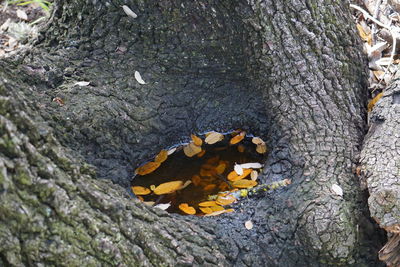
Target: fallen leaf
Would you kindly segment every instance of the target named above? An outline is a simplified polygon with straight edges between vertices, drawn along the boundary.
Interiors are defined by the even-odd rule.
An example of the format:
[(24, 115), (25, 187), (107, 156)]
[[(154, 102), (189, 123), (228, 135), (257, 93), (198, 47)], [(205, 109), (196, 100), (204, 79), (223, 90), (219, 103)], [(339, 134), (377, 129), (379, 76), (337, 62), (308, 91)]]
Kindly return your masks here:
[(216, 203), (223, 206), (226, 205), (228, 205), (233, 203), (237, 200), (236, 199), (234, 196), (230, 195), (225, 195), (227, 196), (218, 196), (216, 200)]
[(227, 210), (223, 209), (225, 210), (217, 211), (209, 214), (203, 215), (206, 216), (216, 216), (221, 214), (230, 212), (234, 212), (234, 209), (225, 209)]
[(235, 171), (234, 174), (236, 174), (236, 175), (230, 174), (232, 175), (228, 175), (228, 180), (232, 181), (236, 181), (246, 178), (250, 173), (251, 175), (252, 170), (250, 169), (243, 169), (243, 174), (238, 176)]
[(192, 215), (196, 214), (196, 210), (192, 207), (190, 206), (186, 203), (183, 203), (179, 205), (179, 209), (183, 211), (184, 213)]
[(134, 76), (138, 83), (143, 85), (146, 84), (142, 78), (140, 73), (137, 71), (135, 71)]
[(245, 146), (240, 144), (239, 144), (237, 148), (237, 150), (241, 153), (243, 153), (245, 150)]
[(252, 172), (251, 170), (250, 178), (251, 176), (251, 180), (256, 181), (258, 177), (258, 172), (254, 170)]
[(199, 208), (203, 213), (208, 214), (212, 213), (213, 211), (211, 208), (207, 207), (199, 207)]
[(220, 133), (216, 132), (211, 132), (209, 133), (208, 134), (206, 138), (205, 141), (207, 144), (214, 144), (222, 140), (223, 140), (224, 136)]
[(155, 158), (155, 162), (157, 162), (161, 163), (165, 161), (168, 157), (168, 151), (166, 150), (161, 150)]
[(209, 158), (206, 162), (207, 164), (216, 165), (219, 161), (220, 157), (218, 155), (216, 156), (215, 156), (211, 158)]
[(208, 207), (215, 206), (217, 205), (216, 201), (203, 201), (205, 202), (200, 202), (198, 205), (202, 207)]
[(128, 6), (124, 5), (122, 5), (122, 7), (123, 9), (126, 14), (127, 15), (133, 18), (137, 18), (137, 14), (132, 11)]
[(253, 187), (257, 185), (257, 182), (255, 181), (250, 180), (246, 179), (241, 179), (243, 180), (240, 180), (232, 182), (232, 186), (239, 188), (249, 188)]
[(197, 136), (193, 134), (191, 134), (191, 138), (193, 142), (196, 146), (201, 146), (203, 143), (202, 139)]
[(170, 202), (169, 203), (165, 203), (159, 204), (154, 206), (154, 208), (158, 208), (164, 210), (168, 209), (171, 205)]
[(252, 139), (252, 143), (256, 145), (260, 145), (266, 143), (259, 137), (253, 137)]
[(74, 85), (81, 86), (87, 86), (91, 83), (90, 82), (82, 81), (78, 81), (80, 82), (77, 82), (73, 85), (76, 86)]
[(216, 188), (216, 185), (214, 184), (210, 184), (206, 185), (203, 189), (205, 191), (210, 191)]
[(200, 184), (201, 180), (200, 176), (196, 175), (193, 175), (191, 181), (192, 179), (193, 184), (196, 186), (198, 186)]
[(362, 40), (369, 43), (372, 38), (370, 31), (368, 33), (367, 30), (366, 26), (364, 30), (364, 28), (361, 24), (357, 24), (356, 26), (358, 30), (360, 36)]
[(191, 143), (185, 146), (184, 145), (183, 151), (184, 149), (184, 154), (189, 157), (191, 157), (201, 152), (202, 150), (202, 148), (198, 146), (196, 146), (192, 141)]
[(227, 165), (224, 163), (220, 163), (215, 169), (215, 170), (217, 174), (221, 174), (224, 173), (225, 170)]
[(245, 228), (249, 230), (251, 230), (253, 228), (253, 224), (251, 220), (249, 220), (245, 222)]
[(181, 190), (185, 188), (191, 184), (193, 182), (191, 180), (187, 180), (182, 186), (182, 187), (178, 189)]
[(235, 164), (234, 169), (235, 172), (239, 175), (243, 175), (243, 169), (240, 164)]
[(257, 169), (262, 168), (263, 165), (259, 163), (247, 163), (243, 164), (240, 164), (240, 166), (244, 169)]
[(221, 206), (216, 205), (214, 206), (210, 206), (210, 208), (213, 212), (218, 211), (224, 210), (225, 209)]
[(167, 155), (168, 153), (168, 156), (172, 154), (176, 151), (177, 148), (176, 147), (174, 148), (169, 149)]
[(156, 170), (160, 165), (160, 163), (158, 162), (149, 162), (141, 166), (135, 170), (136, 174), (141, 175), (145, 175), (150, 173)]
[(159, 195), (172, 193), (180, 189), (183, 185), (184, 184), (183, 181), (173, 181), (169, 182), (163, 183), (157, 186), (153, 191), (155, 194)]
[(138, 196), (143, 195), (147, 195), (151, 193), (151, 190), (145, 187), (141, 186), (132, 186), (131, 188), (134, 194)]
[(343, 192), (342, 188), (338, 185), (337, 184), (333, 184), (331, 187), (331, 190), (337, 195), (342, 197), (343, 196)]
[(256, 150), (259, 154), (263, 154), (267, 152), (267, 148), (265, 142), (264, 144), (258, 145), (256, 146)]
[(232, 138), (231, 137), (230, 144), (232, 145), (236, 144), (243, 140), (245, 138), (246, 132), (240, 132), (240, 133)]
[(371, 112), (373, 109), (375, 105), (378, 101), (383, 95), (383, 92), (380, 93), (373, 98), (368, 104), (368, 112)]
[(204, 155), (206, 152), (207, 151), (203, 149), (200, 153), (197, 154), (197, 158), (198, 156), (199, 158), (203, 156), (204, 156)]
[(18, 9), (16, 12), (18, 18), (19, 18), (26, 21), (27, 19), (28, 21), (28, 17), (25, 11), (21, 10)]

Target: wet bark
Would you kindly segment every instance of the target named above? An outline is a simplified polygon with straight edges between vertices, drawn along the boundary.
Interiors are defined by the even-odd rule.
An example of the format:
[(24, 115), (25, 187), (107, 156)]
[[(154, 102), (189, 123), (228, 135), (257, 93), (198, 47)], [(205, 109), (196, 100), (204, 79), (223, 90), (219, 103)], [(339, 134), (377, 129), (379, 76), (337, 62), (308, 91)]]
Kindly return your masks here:
[[(347, 5), (337, 1), (196, 1), (136, 1), (86, 2), (70, 0), (59, 2), (47, 28), (32, 50), (20, 54), (18, 58), (1, 61), (1, 78), (0, 230), (0, 263), (15, 265), (79, 265), (83, 262), (95, 265), (196, 265), (278, 266), (377, 265), (377, 251), (380, 247), (380, 236), (369, 217), (365, 197), (353, 172), (366, 127), (365, 69)], [(267, 140), (270, 150), (261, 182), (290, 178), (294, 182), (287, 189), (241, 202), (234, 213), (213, 218), (184, 217), (145, 207), (126, 192), (135, 166), (151, 157), (161, 149), (184, 140), (192, 133), (212, 130), (223, 131), (238, 128), (245, 129)], [(120, 7), (124, 3), (139, 15), (136, 19), (127, 16)], [(135, 70), (141, 73), (147, 85), (140, 85), (134, 78)], [(341, 197), (331, 190), (333, 184), (339, 185), (345, 193)], [(250, 231), (243, 226), (246, 220), (253, 220), (254, 228)], [(91, 85), (82, 87), (74, 84), (79, 81), (88, 81)]]

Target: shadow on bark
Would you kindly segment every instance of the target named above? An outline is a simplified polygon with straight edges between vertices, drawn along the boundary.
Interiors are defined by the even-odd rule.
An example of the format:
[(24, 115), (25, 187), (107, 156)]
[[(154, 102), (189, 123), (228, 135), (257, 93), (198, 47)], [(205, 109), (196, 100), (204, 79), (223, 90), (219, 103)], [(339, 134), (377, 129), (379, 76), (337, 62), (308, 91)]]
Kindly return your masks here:
[[(365, 105), (363, 61), (347, 8), (344, 4), (315, 1), (311, 3), (263, 1), (256, 3), (223, 1), (217, 4), (212, 1), (156, 1), (113, 1), (109, 4), (65, 1), (58, 4), (49, 27), (35, 47), (14, 62), (3, 60), (1, 95), (1, 124), (3, 129), (1, 163), (1, 239), (5, 245), (0, 252), (0, 262), (7, 264), (74, 264), (80, 262), (135, 265), (197, 265), (278, 266), (377, 265), (377, 251), (381, 245), (381, 236), (369, 218), (365, 199), (353, 172), (365, 129)], [(192, 133), (214, 130), (223, 131), (237, 128), (248, 130), (266, 140), (271, 150), (264, 169), (263, 182), (290, 178), (294, 183), (286, 189), (241, 202), (234, 213), (211, 219), (173, 215), (146, 207), (129, 197), (125, 192), (135, 167), (169, 145), (177, 143)], [(139, 15), (136, 19), (126, 16), (121, 7), (125, 3)], [(335, 183), (345, 191), (343, 197), (336, 195), (331, 189)], [(140, 72), (147, 85), (140, 85), (134, 77), (135, 70)], [(251, 232), (243, 226), (246, 220), (252, 220), (255, 226)], [(77, 81), (89, 81), (89, 86), (76, 86)], [(51, 101), (57, 97), (63, 100), (64, 105)], [(94, 166), (95, 172), (85, 162)]]

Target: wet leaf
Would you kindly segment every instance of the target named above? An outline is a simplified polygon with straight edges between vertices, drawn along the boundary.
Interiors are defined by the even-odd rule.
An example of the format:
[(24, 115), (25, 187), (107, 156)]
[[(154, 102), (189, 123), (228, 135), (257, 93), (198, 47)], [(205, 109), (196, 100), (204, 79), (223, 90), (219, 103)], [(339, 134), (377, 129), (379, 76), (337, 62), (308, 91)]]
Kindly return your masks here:
[(253, 137), (252, 139), (252, 143), (256, 145), (261, 145), (265, 143), (260, 137)]
[(204, 156), (204, 155), (206, 152), (207, 151), (203, 149), (200, 153), (197, 154), (197, 158), (198, 156), (199, 158), (203, 156)]
[(244, 169), (255, 169), (262, 168), (263, 165), (259, 163), (247, 163), (243, 164), (240, 164), (240, 166)]
[(216, 203), (223, 206), (225, 205), (229, 205), (235, 202), (236, 200), (237, 199), (233, 196), (228, 194), (229, 195), (223, 196), (218, 196), (216, 200)]
[(258, 177), (258, 172), (254, 170), (252, 172), (251, 170), (250, 178), (251, 176), (251, 180), (256, 181)]
[(234, 187), (241, 188), (249, 188), (253, 187), (257, 185), (257, 182), (255, 181), (250, 180), (246, 179), (241, 179), (243, 180), (240, 180), (232, 182), (232, 184)]
[(193, 134), (191, 134), (191, 138), (193, 142), (196, 146), (201, 146), (203, 143), (202, 139), (197, 136)]
[(337, 184), (333, 184), (331, 187), (331, 190), (337, 195), (342, 197), (343, 196), (343, 192), (342, 188), (338, 185)]
[(172, 154), (176, 151), (177, 148), (176, 147), (174, 148), (169, 149), (167, 155), (168, 153), (168, 156)]
[(264, 144), (258, 145), (256, 147), (256, 151), (261, 154), (263, 154), (267, 152), (267, 148), (265, 142)]
[(217, 205), (216, 201), (203, 201), (205, 202), (200, 202), (198, 205), (201, 207), (208, 207), (215, 206)]
[(157, 162), (161, 163), (165, 161), (168, 157), (168, 151), (166, 150), (161, 150), (155, 158), (155, 162)]
[(151, 193), (151, 190), (145, 187), (141, 186), (132, 186), (131, 188), (133, 193), (138, 196), (143, 195), (147, 195)]
[(183, 211), (184, 213), (192, 215), (196, 214), (196, 210), (192, 207), (190, 206), (186, 203), (183, 203), (179, 205), (179, 209)]
[(243, 153), (245, 150), (245, 146), (240, 144), (239, 144), (237, 148), (240, 153)]
[(235, 171), (234, 173), (237, 175), (232, 175), (230, 177), (228, 174), (228, 180), (232, 181), (236, 181), (241, 180), (245, 178), (250, 174), (251, 174), (252, 169), (251, 171), (251, 169), (243, 169), (243, 174), (238, 176)]
[(136, 174), (141, 175), (145, 175), (150, 173), (156, 170), (160, 165), (160, 163), (158, 162), (149, 162), (141, 166), (135, 170)]
[(223, 140), (224, 136), (220, 133), (216, 132), (211, 132), (209, 133), (208, 134), (206, 138), (205, 141), (207, 144), (214, 144), (222, 140)]
[(170, 181), (172, 182), (168, 182), (161, 184), (154, 189), (153, 192), (158, 195), (167, 194), (172, 193), (180, 189), (183, 185), (183, 181)]
[(168, 209), (171, 205), (170, 202), (168, 203), (164, 203), (156, 205), (153, 207), (158, 208), (164, 210)]
[(208, 214), (204, 215), (205, 216), (216, 216), (221, 214), (230, 212), (234, 212), (234, 209), (228, 209), (224, 210), (218, 211)]
[(234, 170), (238, 175), (242, 175), (243, 173), (243, 169), (240, 164), (236, 164), (235, 163)]
[(213, 212), (218, 211), (224, 210), (225, 209), (221, 206), (215, 205), (217, 206), (210, 206), (210, 208)]
[(237, 176), (238, 178), (239, 176), (235, 171), (231, 171), (228, 175), (228, 177), (227, 175), (228, 180), (232, 181), (236, 180)]
[(200, 176), (196, 175), (193, 175), (191, 181), (192, 179), (193, 184), (196, 186), (198, 186), (200, 184), (201, 180)]
[(245, 228), (249, 230), (251, 230), (253, 228), (253, 224), (251, 220), (249, 220), (245, 222)]
[(146, 84), (142, 78), (140, 73), (137, 71), (135, 71), (134, 76), (138, 83), (143, 85)]
[(202, 151), (201, 147), (197, 146), (193, 143), (191, 141), (191, 143), (185, 146), (184, 147), (183, 149), (186, 156), (191, 157), (192, 157), (197, 154), (201, 152)]
[(380, 93), (373, 98), (368, 104), (368, 112), (371, 112), (373, 109), (375, 105), (378, 101), (383, 95), (383, 92)]
[(227, 165), (226, 164), (222, 162), (222, 163), (219, 164), (215, 169), (215, 170), (217, 174), (221, 174), (224, 173), (225, 170)]
[(137, 14), (132, 11), (128, 6), (124, 5), (122, 5), (122, 7), (123, 9), (126, 14), (127, 15), (133, 18), (137, 18)]
[(208, 214), (212, 213), (213, 211), (211, 208), (207, 207), (199, 207), (199, 208), (203, 213)]
[(216, 165), (219, 161), (220, 158), (217, 154), (217, 156), (210, 158), (206, 161), (206, 163), (212, 165)]
[(206, 185), (203, 189), (205, 191), (210, 191), (216, 188), (216, 185), (214, 184), (210, 184)]
[(232, 145), (236, 144), (243, 140), (245, 138), (246, 132), (240, 132), (240, 133), (232, 138), (231, 137), (230, 144)]

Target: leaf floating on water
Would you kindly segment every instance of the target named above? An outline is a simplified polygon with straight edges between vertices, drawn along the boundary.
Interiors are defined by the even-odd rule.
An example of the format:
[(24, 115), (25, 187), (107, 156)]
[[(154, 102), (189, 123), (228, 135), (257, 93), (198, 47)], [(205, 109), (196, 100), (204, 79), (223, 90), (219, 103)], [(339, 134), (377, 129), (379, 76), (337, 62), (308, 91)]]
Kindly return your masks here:
[(239, 144), (237, 148), (240, 153), (243, 153), (245, 150), (245, 146), (244, 146), (241, 144)]
[(146, 84), (142, 78), (140, 73), (137, 71), (135, 71), (134, 76), (138, 83), (143, 85)]
[(191, 134), (191, 138), (193, 142), (196, 146), (200, 146), (204, 143), (203, 142), (201, 138), (193, 134)]
[(186, 156), (191, 157), (192, 157), (197, 154), (201, 152), (202, 150), (202, 148), (198, 146), (197, 146), (193, 143), (189, 143), (191, 144), (185, 145), (183, 149)]
[(172, 154), (176, 151), (177, 148), (175, 147), (176, 148), (172, 148), (168, 150), (167, 154), (168, 156)]
[(253, 224), (251, 220), (249, 220), (245, 222), (245, 228), (249, 230), (251, 230), (253, 228)]
[(151, 193), (151, 190), (145, 187), (139, 186), (132, 186), (131, 188), (133, 193), (138, 196), (141, 195), (147, 195)]
[(216, 201), (207, 201), (203, 202), (200, 202), (198, 205), (201, 207), (208, 207), (215, 206), (217, 205)]
[(267, 152), (267, 148), (265, 142), (264, 144), (258, 145), (256, 146), (256, 150), (259, 154), (263, 154)]
[(228, 205), (233, 203), (237, 200), (236, 199), (234, 196), (230, 195), (225, 195), (227, 196), (218, 196), (216, 200), (216, 203), (223, 206), (226, 205)]
[(211, 208), (207, 207), (199, 207), (199, 208), (203, 213), (208, 214), (212, 213), (213, 211)]
[(239, 134), (235, 136), (230, 140), (230, 144), (233, 145), (238, 143), (244, 139), (246, 134), (246, 132), (240, 132)]
[(243, 175), (243, 169), (241, 165), (237, 164), (235, 164), (234, 169), (235, 172), (239, 175)]
[(234, 209), (227, 209), (225, 210), (225, 209), (220, 211), (216, 211), (212, 213), (204, 215), (205, 216), (216, 216), (221, 214), (230, 212), (234, 212)]
[(224, 173), (225, 170), (227, 165), (223, 162), (219, 164), (215, 169), (216, 173), (222, 175), (220, 174)]
[(149, 162), (141, 166), (135, 170), (136, 174), (141, 175), (145, 175), (150, 173), (156, 170), (160, 165), (160, 163), (158, 162)]
[(168, 203), (164, 203), (156, 205), (153, 207), (158, 208), (164, 210), (168, 209), (171, 205), (170, 203), (172, 203), (170, 202)]
[(257, 137), (253, 137), (252, 139), (252, 143), (256, 145), (261, 145), (265, 143), (261, 138)]
[(170, 181), (172, 182), (168, 182), (161, 184), (154, 189), (153, 192), (158, 195), (167, 194), (172, 193), (182, 188), (183, 184), (183, 181)]
[(155, 162), (157, 162), (161, 163), (165, 161), (168, 157), (168, 151), (166, 150), (161, 150), (155, 158)]
[(123, 9), (126, 14), (127, 15), (133, 18), (137, 18), (137, 14), (132, 11), (128, 6), (124, 5), (122, 5), (122, 7)]
[(193, 184), (196, 186), (198, 186), (200, 184), (201, 180), (200, 176), (196, 175), (193, 175), (191, 181), (192, 179)]
[(228, 180), (232, 181), (236, 181), (241, 180), (245, 178), (249, 175), (250, 175), (252, 170), (250, 169), (243, 169), (243, 174), (241, 175), (239, 175), (228, 177)]
[(232, 184), (234, 187), (241, 188), (249, 188), (253, 187), (257, 185), (257, 182), (255, 181), (245, 179), (243, 180), (244, 179), (232, 182)]
[(333, 184), (331, 187), (331, 190), (337, 195), (342, 197), (343, 196), (343, 192), (342, 188), (338, 185), (337, 184)]
[(375, 105), (378, 101), (383, 95), (383, 92), (380, 93), (373, 98), (368, 104), (368, 112), (371, 112), (373, 109)]
[(223, 210), (225, 209), (221, 206), (215, 205), (217, 206), (210, 206), (210, 209), (214, 212)]
[(206, 154), (206, 149), (205, 151), (203, 148), (201, 152), (197, 154), (197, 158), (198, 156), (199, 158), (203, 156), (204, 156), (205, 152)]
[(258, 177), (258, 172), (254, 170), (252, 172), (251, 170), (250, 178), (251, 176), (251, 180), (256, 181)]
[(244, 169), (257, 169), (262, 168), (263, 165), (259, 163), (247, 163), (243, 164), (240, 164), (240, 166)]
[(183, 203), (179, 205), (179, 209), (183, 211), (184, 213), (192, 215), (196, 214), (196, 210), (192, 207), (190, 206), (186, 203)]
[(222, 140), (223, 140), (224, 136), (220, 133), (216, 132), (211, 132), (209, 133), (208, 133), (206, 138), (205, 141), (208, 144), (214, 144)]
[(211, 191), (216, 188), (216, 184), (210, 184), (206, 185), (203, 189), (205, 191)]
[(73, 85), (76, 86), (74, 85), (81, 86), (84, 87), (82, 86), (87, 86), (91, 83), (89, 82), (84, 81), (80, 81), (78, 82), (77, 82)]

